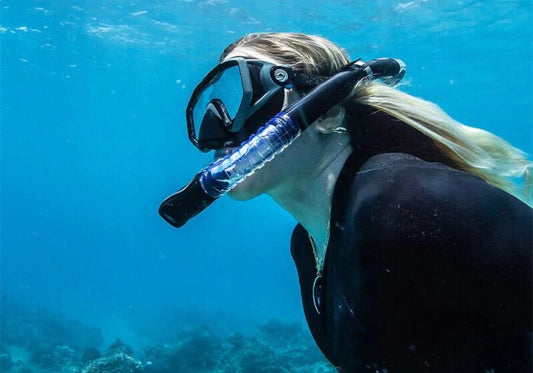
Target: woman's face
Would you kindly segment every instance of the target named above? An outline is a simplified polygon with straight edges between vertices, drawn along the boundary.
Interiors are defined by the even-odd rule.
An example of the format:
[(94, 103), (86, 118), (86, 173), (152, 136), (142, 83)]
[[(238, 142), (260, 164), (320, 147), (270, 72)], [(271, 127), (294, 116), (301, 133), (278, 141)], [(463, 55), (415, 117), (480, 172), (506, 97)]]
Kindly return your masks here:
[[(291, 145), (275, 158), (230, 191), (228, 195), (237, 200), (247, 200), (268, 192), (283, 182), (284, 178), (290, 170), (289, 164), (294, 162), (287, 159), (291, 152), (288, 150), (293, 146)], [(230, 59), (236, 57), (252, 58), (275, 64), (282, 64), (270, 56), (264, 55), (243, 47), (237, 47), (228, 54), (224, 60)], [(299, 97), (298, 93), (286, 89), (283, 108), (287, 107)], [(215, 159), (232, 151), (235, 148), (222, 148), (215, 150)]]

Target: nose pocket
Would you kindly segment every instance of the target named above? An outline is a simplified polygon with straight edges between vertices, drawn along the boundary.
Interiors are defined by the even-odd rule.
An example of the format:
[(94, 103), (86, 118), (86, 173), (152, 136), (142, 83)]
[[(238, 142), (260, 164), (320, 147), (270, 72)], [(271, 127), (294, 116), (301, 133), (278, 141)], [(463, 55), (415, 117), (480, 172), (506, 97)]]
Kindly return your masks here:
[[(223, 102), (219, 99), (214, 98), (210, 101), (206, 109), (206, 113), (211, 112), (220, 119), (225, 127), (230, 127), (232, 123), (232, 119), (229, 114)], [(203, 124), (203, 119), (202, 122)]]
[(217, 149), (225, 146), (227, 142), (235, 137), (234, 134), (227, 130), (223, 119), (220, 112), (213, 106), (212, 108), (208, 107), (201, 123), (198, 135), (198, 141), (201, 146), (210, 149)]

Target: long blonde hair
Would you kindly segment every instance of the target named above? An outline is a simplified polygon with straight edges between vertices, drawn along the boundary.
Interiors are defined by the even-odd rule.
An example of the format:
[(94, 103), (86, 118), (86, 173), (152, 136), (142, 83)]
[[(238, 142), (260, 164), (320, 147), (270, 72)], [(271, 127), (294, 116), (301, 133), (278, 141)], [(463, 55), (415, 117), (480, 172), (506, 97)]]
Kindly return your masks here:
[[(357, 84), (352, 93), (345, 101), (345, 105), (365, 105), (404, 123), (430, 138), (446, 158), (457, 168), (478, 176), (495, 186), (510, 193), (528, 203), (531, 199), (532, 176), (531, 169), (533, 165), (524, 152), (514, 147), (501, 138), (487, 131), (465, 125), (453, 119), (435, 104), (405, 93), (399, 90), (376, 81), (363, 80)], [(333, 43), (321, 37), (296, 33), (256, 33), (244, 36), (226, 48), (221, 56), (221, 60), (236, 47), (246, 48), (265, 55), (271, 56), (276, 60), (296, 70), (310, 74), (330, 75), (351, 60), (346, 52)], [(520, 178), (522, 182), (521, 189), (509, 178)]]

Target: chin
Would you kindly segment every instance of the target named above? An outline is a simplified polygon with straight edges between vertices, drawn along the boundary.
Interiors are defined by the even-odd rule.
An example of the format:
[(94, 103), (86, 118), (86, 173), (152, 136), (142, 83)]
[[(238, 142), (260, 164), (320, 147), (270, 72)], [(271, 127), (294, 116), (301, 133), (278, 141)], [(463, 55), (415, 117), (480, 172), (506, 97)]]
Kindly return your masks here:
[(228, 195), (233, 199), (239, 201), (246, 201), (251, 199), (257, 196), (257, 193), (254, 193), (252, 189), (250, 184), (250, 180), (245, 180), (230, 191), (229, 190)]
[(227, 193), (233, 199), (239, 201), (246, 201), (251, 199), (256, 196), (251, 194), (245, 191), (241, 191), (239, 190), (239, 186), (236, 187)]

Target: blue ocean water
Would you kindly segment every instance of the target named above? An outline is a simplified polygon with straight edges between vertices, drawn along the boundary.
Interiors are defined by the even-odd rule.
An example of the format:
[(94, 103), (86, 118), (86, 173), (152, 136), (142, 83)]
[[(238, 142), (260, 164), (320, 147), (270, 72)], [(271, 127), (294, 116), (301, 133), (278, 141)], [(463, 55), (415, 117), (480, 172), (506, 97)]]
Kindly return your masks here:
[(211, 68), (226, 45), (245, 33), (263, 31), (294, 31), (321, 35), (341, 45), (354, 58), (398, 57), (408, 64), (407, 84), (402, 90), (437, 103), (460, 122), (492, 131), (528, 153), (533, 153), (533, 59), (532, 4), (530, 0), (485, 1), (455, 0), (373, 1), (341, 0), (323, 1), (161, 0), (98, 1), (4, 0), (0, 2), (1, 70), (1, 295), (4, 315), (13, 303), (33, 311), (43, 310), (102, 329), (105, 345), (120, 337), (133, 346), (141, 346), (167, 333), (172, 323), (207, 323), (219, 333), (246, 332), (271, 318), (304, 325), (297, 278), (289, 251), (289, 239), (295, 220), (265, 196), (242, 204), (224, 197), (178, 231), (165, 223), (156, 213), (161, 200), (186, 183), (212, 156), (199, 153), (187, 140), (184, 115), (185, 106), (195, 84)]

